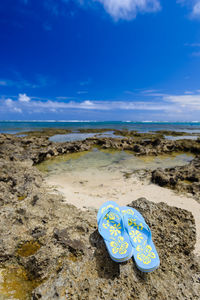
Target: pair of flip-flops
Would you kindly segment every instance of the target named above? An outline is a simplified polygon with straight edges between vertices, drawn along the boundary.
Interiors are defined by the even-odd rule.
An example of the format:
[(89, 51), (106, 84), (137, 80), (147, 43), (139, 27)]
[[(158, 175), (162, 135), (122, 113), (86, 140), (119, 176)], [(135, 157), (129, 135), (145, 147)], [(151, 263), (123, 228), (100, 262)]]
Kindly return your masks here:
[(129, 207), (125, 206), (121, 207), (113, 201), (108, 201), (103, 204), (100, 208), (97, 215), (98, 230), (103, 238), (110, 256), (113, 261), (120, 262), (125, 262), (133, 256), (138, 269), (144, 272), (149, 272), (153, 271), (159, 267), (160, 262), (159, 257), (154, 244), (152, 240), (151, 231), (149, 227), (146, 223), (143, 217), (136, 209)]

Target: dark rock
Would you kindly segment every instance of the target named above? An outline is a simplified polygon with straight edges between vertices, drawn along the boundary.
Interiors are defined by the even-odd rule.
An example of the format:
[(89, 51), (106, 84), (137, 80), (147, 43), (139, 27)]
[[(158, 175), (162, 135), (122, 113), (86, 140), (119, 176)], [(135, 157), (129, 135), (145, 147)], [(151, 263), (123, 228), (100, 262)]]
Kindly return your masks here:
[(31, 203), (34, 207), (35, 205), (39, 199), (38, 195), (34, 195), (33, 197), (33, 201), (32, 199)]
[(166, 169), (156, 169), (156, 170), (152, 172), (152, 176), (151, 178), (152, 182), (157, 184), (161, 186), (165, 186), (169, 187), (174, 188), (179, 191), (183, 191), (188, 192), (194, 195), (197, 201), (200, 201), (200, 157), (198, 156), (189, 164), (185, 166)]
[(26, 263), (25, 267), (26, 269), (30, 280), (37, 279), (41, 277), (41, 272), (43, 265), (47, 263), (45, 260), (45, 262), (43, 261), (38, 262), (36, 258), (37, 257), (31, 256), (33, 257), (30, 257)]
[(55, 238), (62, 246), (67, 247), (69, 248), (70, 252), (71, 252), (76, 255), (84, 253), (85, 247), (82, 241), (80, 240), (75, 240), (77, 239), (71, 240), (67, 229), (63, 229), (61, 230), (55, 229), (54, 232), (54, 236)]
[(46, 234), (46, 230), (42, 228), (38, 227), (34, 228), (31, 232), (31, 236), (32, 235), (34, 239), (37, 239), (44, 236)]

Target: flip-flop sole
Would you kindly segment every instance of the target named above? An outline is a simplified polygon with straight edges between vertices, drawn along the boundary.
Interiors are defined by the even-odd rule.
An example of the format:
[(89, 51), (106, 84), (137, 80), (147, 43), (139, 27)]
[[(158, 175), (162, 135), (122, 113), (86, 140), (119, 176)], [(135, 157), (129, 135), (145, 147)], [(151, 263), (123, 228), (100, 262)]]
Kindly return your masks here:
[(115, 259), (111, 256), (110, 256), (113, 261), (120, 263), (121, 262), (125, 262), (130, 259), (131, 259), (131, 258), (133, 255), (133, 250), (130, 255), (124, 259), (120, 260)]
[(140, 271), (145, 272), (151, 272), (155, 270), (159, 267), (160, 263), (159, 257), (154, 244), (153, 243), (152, 239), (148, 244), (137, 245), (133, 252), (133, 257), (135, 261), (137, 267)]

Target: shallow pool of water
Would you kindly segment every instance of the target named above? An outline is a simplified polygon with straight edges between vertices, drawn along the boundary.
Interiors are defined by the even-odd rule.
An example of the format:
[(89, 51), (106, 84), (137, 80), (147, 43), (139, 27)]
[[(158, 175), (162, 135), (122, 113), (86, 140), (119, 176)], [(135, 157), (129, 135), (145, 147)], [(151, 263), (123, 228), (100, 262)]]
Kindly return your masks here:
[(53, 136), (49, 138), (50, 141), (55, 142), (69, 142), (85, 140), (87, 138), (93, 137), (96, 135), (93, 133), (71, 133), (67, 134), (58, 134)]
[(119, 135), (115, 135), (113, 131), (106, 131), (108, 132), (98, 133), (85, 133), (75, 132), (67, 134), (58, 134), (53, 136), (49, 138), (50, 141), (57, 142), (66, 142), (81, 141), (87, 139), (85, 138), (98, 137), (109, 137), (114, 138), (121, 137), (119, 138), (123, 137)]
[(179, 140), (188, 139), (195, 140), (200, 136), (194, 135), (186, 135), (184, 136), (165, 136), (166, 139), (171, 140)]
[(92, 151), (88, 151), (76, 153), (68, 154), (57, 157), (47, 160), (37, 166), (42, 172), (48, 172), (49, 175), (53, 175), (58, 174), (65, 172), (71, 172), (84, 171), (92, 169), (103, 171), (109, 171), (132, 172), (136, 170), (143, 169), (149, 169), (153, 170), (159, 168), (166, 168), (178, 166), (183, 166), (189, 163), (194, 157), (192, 154), (178, 153), (174, 153), (170, 155), (150, 156), (143, 156), (138, 157), (132, 154), (132, 152), (125, 151), (105, 150), (100, 150), (95, 147)]
[(28, 135), (24, 134), (18, 134), (15, 136), (20, 137), (24, 137)]

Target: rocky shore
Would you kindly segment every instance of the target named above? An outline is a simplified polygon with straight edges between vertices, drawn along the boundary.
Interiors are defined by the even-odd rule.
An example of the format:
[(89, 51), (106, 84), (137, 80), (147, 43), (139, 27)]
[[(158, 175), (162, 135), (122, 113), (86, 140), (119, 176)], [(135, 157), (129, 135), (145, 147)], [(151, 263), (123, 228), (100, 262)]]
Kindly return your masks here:
[(152, 182), (164, 187), (169, 187), (175, 189), (180, 192), (184, 192), (184, 191), (192, 194), (196, 200), (200, 203), (200, 158), (196, 157), (189, 165), (181, 167), (178, 167), (166, 169), (158, 169), (152, 172)]
[(200, 258), (193, 254), (196, 238), (196, 231), (194, 219), (191, 213), (185, 210), (169, 206), (163, 203), (155, 204), (143, 198), (133, 200), (130, 205), (141, 212), (151, 228), (153, 236), (161, 261), (161, 268), (150, 274), (145, 274), (137, 270), (133, 261), (121, 264), (114, 263), (109, 257), (103, 241), (97, 232), (96, 217), (97, 211), (93, 208), (82, 211), (64, 202), (62, 196), (52, 193), (45, 184), (43, 175), (34, 165), (46, 159), (66, 153), (90, 150), (95, 146), (105, 148), (119, 149), (132, 151), (136, 155), (155, 155), (176, 152), (189, 152), (195, 154), (195, 158), (188, 166), (154, 171), (150, 174), (153, 182), (162, 186), (167, 186), (182, 192), (190, 192), (198, 201), (200, 194), (200, 142), (191, 140), (168, 141), (155, 135), (150, 138), (144, 137), (136, 138), (128, 136), (121, 138), (91, 138), (81, 142), (65, 143), (54, 143), (49, 141), (49, 133), (41, 135), (29, 134), (23, 138), (6, 134), (0, 134), (0, 204), (1, 208), (0, 229), (0, 299), (57, 299), (61, 300), (68, 299), (184, 299), (200, 299)]

